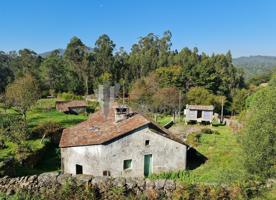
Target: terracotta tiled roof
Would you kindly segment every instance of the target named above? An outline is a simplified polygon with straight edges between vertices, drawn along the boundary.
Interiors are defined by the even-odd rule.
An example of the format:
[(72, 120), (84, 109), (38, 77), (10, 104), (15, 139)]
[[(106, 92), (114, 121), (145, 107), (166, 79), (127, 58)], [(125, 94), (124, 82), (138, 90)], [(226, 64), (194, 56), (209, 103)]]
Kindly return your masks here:
[(72, 101), (56, 101), (56, 109), (59, 111), (64, 112), (68, 112), (69, 110), (69, 108), (74, 108), (85, 107), (87, 106), (86, 101), (78, 100), (74, 100)]
[(109, 112), (107, 118), (105, 118), (101, 111), (99, 111), (91, 115), (88, 120), (69, 128), (63, 130), (63, 131), (60, 143), (60, 147), (65, 147), (80, 146), (89, 145), (104, 144), (109, 142), (117, 138), (125, 136), (127, 134), (144, 126), (147, 126), (151, 128), (156, 130), (157, 133), (165, 137), (169, 138), (178, 142), (184, 144), (182, 141), (176, 138), (168, 131), (153, 122), (144, 116), (138, 113), (134, 113), (128, 118), (119, 122), (115, 123), (114, 118), (115, 118), (114, 105), (109, 109)]
[(210, 111), (214, 110), (214, 106), (212, 105), (186, 105), (186, 109), (199, 110), (210, 110)]

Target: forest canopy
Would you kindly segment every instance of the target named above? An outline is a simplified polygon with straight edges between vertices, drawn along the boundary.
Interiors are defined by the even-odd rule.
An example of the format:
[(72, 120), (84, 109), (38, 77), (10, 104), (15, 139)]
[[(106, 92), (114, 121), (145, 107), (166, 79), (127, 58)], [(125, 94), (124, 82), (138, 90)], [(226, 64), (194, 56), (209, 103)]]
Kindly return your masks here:
[(18, 52), (0, 53), (0, 72), (1, 76), (0, 93), (4, 92), (5, 87), (14, 80), (23, 76), (29, 74), (36, 78), (43, 95), (47, 95), (51, 92), (71, 92), (82, 95), (92, 93), (99, 83), (106, 81), (113, 83), (124, 80), (128, 89), (136, 80), (146, 76), (153, 71), (163, 80), (162, 86), (171, 87), (176, 87), (184, 92), (188, 91), (192, 87), (201, 86), (211, 91), (215, 94), (219, 94), (228, 96), (231, 90), (244, 86), (242, 72), (233, 66), (231, 53), (207, 56), (205, 53), (200, 54), (196, 48), (192, 49), (184, 48), (179, 51), (171, 49), (171, 31), (166, 31), (161, 38), (152, 33), (140, 38), (138, 42), (133, 44), (129, 53), (122, 48), (115, 52), (116, 44), (105, 34), (100, 36), (92, 47), (85, 44), (78, 37), (73, 37), (68, 43), (63, 56), (58, 50), (54, 51), (44, 58), (39, 55), (35, 52), (29, 49), (23, 49)]
[[(230, 51), (225, 54), (216, 54), (208, 55), (204, 52), (200, 53), (196, 47), (192, 49), (185, 47), (178, 51), (171, 48), (172, 44), (171, 40), (172, 36), (171, 31), (166, 31), (162, 36), (158, 36), (152, 33), (140, 38), (132, 47), (129, 52), (125, 51), (123, 47), (118, 48), (113, 40), (106, 34), (101, 35), (95, 42), (93, 46), (85, 45), (80, 38), (75, 36), (69, 41), (65, 50), (54, 50), (43, 57), (32, 50), (28, 49), (23, 49), (16, 52), (0, 52), (0, 94), (5, 92), (5, 88), (15, 80), (28, 75), (32, 76), (36, 81), (41, 97), (45, 97), (49, 95), (54, 96), (60, 93), (67, 92), (79, 95), (94, 94), (99, 84), (108, 83), (112, 85), (116, 83), (123, 83), (124, 87), (124, 95), (129, 97), (135, 103), (142, 104), (151, 110), (171, 112), (178, 108), (182, 107), (187, 103), (211, 103), (216, 104), (216, 97), (224, 96), (227, 100), (225, 108), (228, 112), (240, 112), (240, 108), (244, 106), (244, 99), (240, 104), (236, 101), (232, 110), (231, 106), (234, 96), (238, 97), (239, 91), (245, 87), (243, 75), (243, 71), (235, 67), (232, 62), (232, 56)], [(191, 94), (188, 99), (189, 90), (192, 88), (209, 94), (208, 99), (199, 99), (196, 101), (191, 101)], [(163, 102), (170, 102), (170, 105), (161, 105), (161, 98)], [(174, 94), (173, 99), (168, 99), (167, 94)], [(181, 100), (181, 106), (178, 104)], [(192, 90), (191, 93), (196, 92)]]

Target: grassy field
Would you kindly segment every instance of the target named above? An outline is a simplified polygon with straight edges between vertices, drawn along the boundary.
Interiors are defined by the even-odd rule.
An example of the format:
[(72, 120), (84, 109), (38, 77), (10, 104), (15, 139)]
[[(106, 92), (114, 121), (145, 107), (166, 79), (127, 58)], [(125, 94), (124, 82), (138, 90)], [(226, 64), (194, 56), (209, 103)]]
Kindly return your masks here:
[(242, 165), (241, 152), (240, 144), (238, 142), (238, 135), (233, 134), (230, 129), (226, 126), (222, 126), (218, 127), (212, 127), (213, 130), (217, 131), (217, 134), (202, 134), (199, 139), (199, 143), (197, 147), (195, 147), (198, 152), (203, 155), (208, 159), (205, 163), (196, 168), (195, 169), (181, 172), (164, 173), (162, 174), (154, 175), (150, 178), (170, 178), (177, 179), (181, 181), (192, 183), (226, 183), (239, 181), (243, 179), (244, 175), (244, 169)]
[(81, 122), (87, 119), (88, 117), (87, 115), (83, 114), (76, 115), (68, 114), (56, 111), (55, 107), (55, 103), (56, 99), (40, 99), (27, 114), (27, 118), (29, 127), (32, 128), (40, 124), (49, 122), (49, 121), (58, 123), (64, 127), (69, 127), (76, 124)]
[[(88, 116), (84, 114), (74, 115), (70, 114), (66, 114), (61, 112), (56, 111), (55, 107), (55, 103), (56, 99), (41, 99), (37, 101), (37, 102), (27, 113), (27, 119), (29, 128), (33, 128), (38, 125), (40, 124), (49, 122), (49, 121), (58, 123), (64, 127), (69, 127), (85, 120), (89, 117)], [(14, 114), (18, 114), (13, 108), (9, 109), (5, 111), (1, 105), (0, 103), (0, 113)]]
[(196, 149), (202, 154), (208, 158), (207, 162), (199, 167), (195, 169), (191, 172), (191, 175), (195, 176), (197, 181), (204, 182), (215, 182), (219, 183), (236, 181), (241, 180), (244, 176), (245, 171), (242, 165), (241, 150), (240, 144), (238, 142), (238, 136), (232, 133), (229, 127), (225, 126), (221, 126), (212, 129), (218, 131), (218, 134), (202, 134), (199, 140), (199, 145)]
[(76, 124), (81, 122), (87, 119), (88, 118), (87, 115), (81, 114), (77, 115), (65, 114), (57, 111), (53, 109), (49, 110), (44, 110), (36, 108), (32, 110), (27, 113), (28, 126), (31, 128), (33, 128), (38, 125), (40, 124), (49, 122), (49, 121), (58, 123), (64, 127), (69, 127)]

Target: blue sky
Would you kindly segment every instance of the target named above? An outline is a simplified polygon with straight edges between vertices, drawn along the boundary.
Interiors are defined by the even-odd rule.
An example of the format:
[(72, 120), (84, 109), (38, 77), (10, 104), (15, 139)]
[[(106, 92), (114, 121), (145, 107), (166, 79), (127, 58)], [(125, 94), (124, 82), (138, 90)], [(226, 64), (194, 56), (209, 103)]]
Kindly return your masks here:
[(104, 33), (108, 34), (115, 43), (117, 49), (122, 46), (129, 50), (132, 44), (138, 41), (139, 37), (151, 32), (161, 36), (165, 30), (170, 30), (173, 35), (173, 49), (180, 49), (184, 47), (198, 47), (199, 51), (203, 51), (209, 54), (213, 53), (224, 53), (230, 49), (234, 57), (253, 55), (272, 55), (276, 56), (276, 1), (272, 0), (154, 0), (46, 0), (2, 0), (0, 3), (0, 50), (6, 51), (17, 50), (24, 48), (29, 48), (39, 53), (58, 48), (65, 48), (71, 37), (76, 36), (80, 37), (85, 44), (89, 46), (93, 46), (97, 38)]

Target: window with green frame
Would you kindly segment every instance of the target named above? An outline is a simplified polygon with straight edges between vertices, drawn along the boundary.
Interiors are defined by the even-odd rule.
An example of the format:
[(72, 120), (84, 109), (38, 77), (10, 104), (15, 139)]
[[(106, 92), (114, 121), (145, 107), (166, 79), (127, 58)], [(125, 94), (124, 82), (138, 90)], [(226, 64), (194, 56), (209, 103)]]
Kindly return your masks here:
[(123, 165), (123, 169), (125, 170), (133, 168), (132, 167), (132, 159), (127, 159), (129, 160), (124, 160)]

